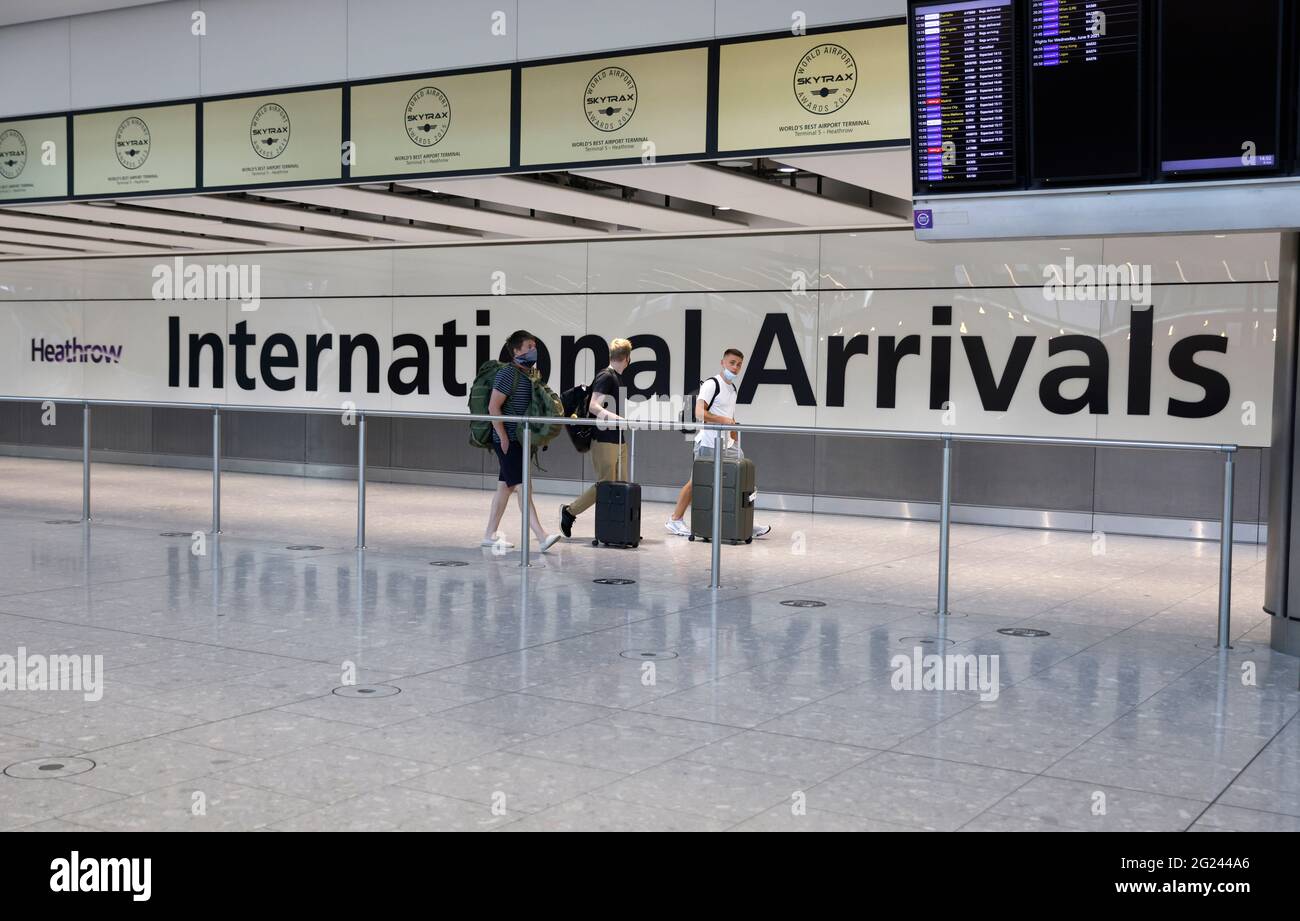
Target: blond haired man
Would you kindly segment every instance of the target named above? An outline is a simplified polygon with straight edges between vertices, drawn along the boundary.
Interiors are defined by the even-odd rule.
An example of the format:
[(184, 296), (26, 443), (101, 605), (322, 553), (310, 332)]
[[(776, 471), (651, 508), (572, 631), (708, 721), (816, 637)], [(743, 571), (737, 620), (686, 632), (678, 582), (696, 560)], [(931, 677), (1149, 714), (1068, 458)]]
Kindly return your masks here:
[[(622, 374), (631, 362), (632, 342), (623, 338), (615, 338), (609, 344), (609, 366), (597, 375), (590, 388), (589, 412), (592, 417), (602, 422), (613, 423), (622, 420), (624, 384)], [(629, 455), (628, 443), (616, 425), (598, 426), (594, 434), (590, 454), (597, 482), (618, 480), (627, 475)], [(571, 537), (572, 527), (578, 516), (594, 504), (598, 490), (594, 482), (581, 496), (561, 509), (561, 530), (565, 537)]]

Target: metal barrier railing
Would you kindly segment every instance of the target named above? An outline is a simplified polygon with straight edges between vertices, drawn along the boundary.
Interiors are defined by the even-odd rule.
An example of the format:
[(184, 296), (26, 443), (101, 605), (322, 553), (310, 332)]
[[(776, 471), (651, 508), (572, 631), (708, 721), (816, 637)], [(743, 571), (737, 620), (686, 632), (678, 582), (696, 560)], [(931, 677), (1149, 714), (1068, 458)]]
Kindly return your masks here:
[[(688, 428), (723, 432), (799, 434), (833, 437), (878, 438), (936, 441), (942, 445), (942, 473), (939, 516), (939, 551), (936, 614), (941, 618), (948, 616), (951, 513), (952, 443), (957, 442), (1117, 448), (1143, 450), (1174, 450), (1225, 454), (1220, 532), (1219, 605), (1216, 649), (1229, 650), (1235, 461), (1238, 445), (1042, 436), (1020, 436), (762, 425), (726, 425), (692, 422)], [(115, 400), (74, 400), (0, 395), (0, 402), (52, 402), (81, 403), (83, 410), (82, 453), (82, 521), (90, 521), (91, 409), (95, 406), (210, 410), (213, 414), (212, 485), (212, 533), (221, 534), (221, 409), (243, 412), (280, 412), (337, 415), (337, 408), (289, 406), (251, 406)], [(478, 420), (538, 424), (538, 417), (523, 416), (383, 410), (352, 410), (358, 421), (358, 481), (356, 549), (365, 550), (366, 457), (365, 446), (366, 417), (409, 418), (469, 422)], [(546, 416), (545, 423), (629, 430), (629, 481), (634, 476), (635, 434), (638, 429), (685, 430), (686, 424), (631, 420), (609, 421)], [(532, 426), (522, 425), (522, 446), (525, 458), (521, 500), (520, 566), (528, 571), (531, 549), (529, 519), (532, 497), (531, 454)], [(721, 492), (723, 451), (714, 449), (710, 589), (720, 589), (721, 551)]]

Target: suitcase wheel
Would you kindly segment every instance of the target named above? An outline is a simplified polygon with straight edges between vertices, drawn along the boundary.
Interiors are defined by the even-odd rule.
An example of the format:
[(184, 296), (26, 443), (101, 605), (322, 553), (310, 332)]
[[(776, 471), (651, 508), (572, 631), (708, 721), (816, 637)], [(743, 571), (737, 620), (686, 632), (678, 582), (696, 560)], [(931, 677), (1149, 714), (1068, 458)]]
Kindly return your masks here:
[(637, 548), (639, 544), (639, 540), (633, 543), (629, 546), (633, 549)]
[(747, 544), (751, 544), (752, 542), (752, 537), (750, 538), (745, 540), (746, 545)]
[(688, 541), (690, 542), (694, 542), (696, 538), (694, 534), (688, 536)]
[(592, 546), (595, 547), (599, 546), (599, 542), (597, 539), (593, 539), (592, 542)]

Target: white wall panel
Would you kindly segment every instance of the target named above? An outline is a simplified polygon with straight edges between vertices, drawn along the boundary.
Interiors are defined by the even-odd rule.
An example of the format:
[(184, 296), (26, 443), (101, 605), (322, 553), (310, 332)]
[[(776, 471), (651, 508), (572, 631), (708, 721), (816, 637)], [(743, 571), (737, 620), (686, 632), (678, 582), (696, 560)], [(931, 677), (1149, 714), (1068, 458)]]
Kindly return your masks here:
[(788, 30), (792, 28), (794, 10), (803, 12), (806, 26), (810, 28), (841, 23), (904, 16), (906, 12), (906, 0), (804, 0), (795, 4), (788, 0), (716, 0), (716, 31), (719, 36), (738, 35)]
[[(706, 240), (691, 238), (647, 240), (630, 245), (625, 241), (596, 242), (589, 245), (589, 287), (593, 292), (621, 292), (704, 290), (792, 290), (802, 280), (810, 290), (817, 288), (819, 236), (813, 234), (722, 238)], [(707, 247), (712, 256), (701, 259), (702, 247)]]
[(1101, 262), (1109, 264), (1128, 264), (1150, 267), (1152, 283), (1176, 284), (1194, 282), (1232, 282), (1277, 281), (1280, 252), (1280, 235), (1259, 233), (1255, 234), (1194, 235), (1106, 238)]
[(518, 0), (518, 56), (522, 60), (578, 54), (589, 52), (706, 40), (714, 37), (714, 9), (712, 3), (695, 0), (660, 0), (650, 3), (639, 0)]
[(586, 291), (588, 247), (580, 243), (473, 246), (423, 249), (411, 248), (394, 250), (394, 293), (400, 295), (554, 294)]
[(250, 270), (256, 265), (261, 281), (262, 297), (321, 297), (386, 296), (392, 293), (394, 252), (387, 250), (350, 251), (342, 261), (339, 254), (326, 251), (291, 253), (248, 254), (229, 257), (228, 262), (248, 265)]
[(4, 92), (0, 94), (0, 116), (33, 114), (42, 112), (66, 110), (71, 107), (70, 75), (69, 23), (68, 19), (56, 19), (0, 28), (0, 57), (7, 75)]
[[(57, 398), (74, 397), (84, 392), (84, 364), (63, 356), (48, 361), (43, 350), (39, 359), (33, 357), (33, 345), (62, 347), (75, 341), (79, 344), (88, 344), (83, 332), (83, 305), (79, 302), (50, 301), (38, 303), (11, 303), (0, 306), (0, 392), (7, 395)], [(64, 356), (72, 355), (69, 349), (63, 349)]]
[(207, 33), (201, 44), (203, 95), (209, 95), (340, 81), (347, 77), (347, 0), (211, 0), (204, 5), (207, 15)]
[[(211, 349), (205, 349), (199, 364), (199, 387), (167, 392), (169, 361), (169, 316), (179, 316), (183, 333), (179, 340), (182, 355), (188, 355), (188, 341), (184, 332), (216, 332), (225, 341), (226, 303), (210, 301), (165, 302), (143, 300), (94, 303), (85, 305), (84, 339), (91, 343), (123, 344), (125, 350), (120, 364), (84, 364), (85, 388), (101, 399), (134, 399), (142, 391), (156, 390), (158, 401), (178, 400), (182, 391), (186, 402), (225, 402), (228, 387), (212, 388)], [(183, 384), (188, 384), (189, 366), (186, 362)], [(230, 366), (226, 364), (226, 381), (230, 382)]]
[(71, 104), (75, 109), (200, 96), (200, 38), (191, 32), (191, 16), (197, 5), (187, 2), (170, 2), (71, 18)]
[(822, 288), (945, 287), (990, 287), (1012, 285), (1041, 286), (1045, 280), (1044, 267), (1063, 264), (1065, 259), (1072, 256), (1080, 263), (1098, 264), (1102, 256), (1102, 240), (1062, 240), (983, 243), (933, 244), (918, 242), (910, 231), (825, 234), (821, 238)]
[[(97, 299), (152, 299), (155, 285), (158, 278), (154, 273), (159, 265), (175, 270), (175, 256), (155, 256), (115, 259), (86, 260), (83, 268), (85, 289), (94, 293), (90, 296)], [(209, 256), (188, 254), (182, 257), (182, 269), (187, 266), (205, 267), (209, 265), (226, 266), (229, 257), (219, 255)]]
[(0, 265), (0, 301), (11, 299), (75, 299), (84, 296), (83, 281), (85, 268), (96, 264), (96, 260), (77, 261), (63, 260), (46, 260), (25, 262), (6, 262)]
[[(352, 79), (460, 68), (515, 61), (517, 39), (517, 4), (512, 0), (348, 0), (348, 71)], [(493, 34), (493, 12), (505, 13), (505, 35)]]

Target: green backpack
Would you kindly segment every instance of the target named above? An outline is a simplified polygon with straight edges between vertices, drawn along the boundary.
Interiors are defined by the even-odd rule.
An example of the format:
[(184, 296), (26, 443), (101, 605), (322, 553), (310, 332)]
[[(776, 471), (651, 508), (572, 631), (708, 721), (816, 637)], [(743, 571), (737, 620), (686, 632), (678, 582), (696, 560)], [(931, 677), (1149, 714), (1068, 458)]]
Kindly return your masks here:
[[(508, 367), (518, 375), (526, 373), (512, 363), (508, 364), (498, 361), (487, 361), (479, 369), (470, 390), (468, 405), (470, 413), (486, 415), (496, 376), (503, 367)], [(561, 399), (541, 380), (539, 374), (528, 374), (532, 384), (532, 396), (524, 415), (541, 419), (563, 416)], [(551, 441), (559, 435), (563, 426), (555, 423), (533, 422), (528, 424), (532, 434), (531, 439), (532, 453), (535, 462), (538, 450), (545, 450)], [(479, 420), (470, 422), (470, 445), (486, 449), (492, 449), (492, 422)]]

